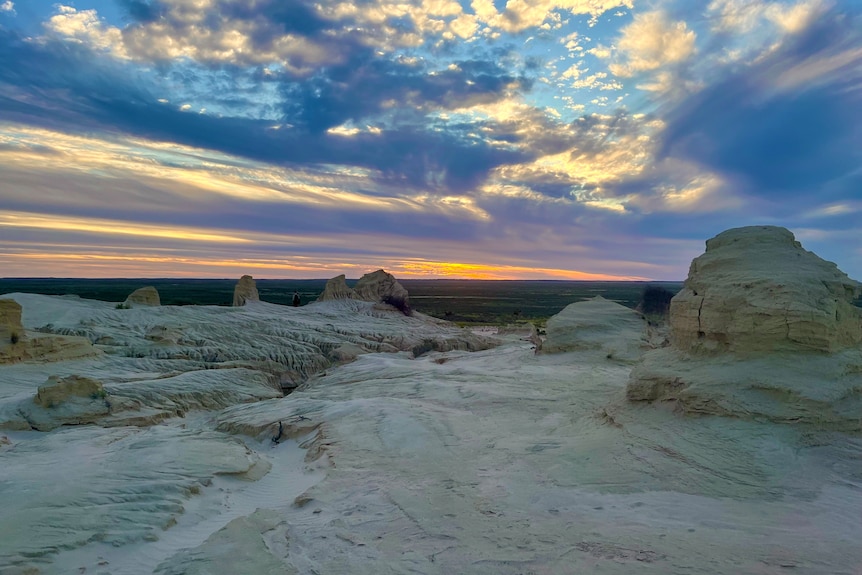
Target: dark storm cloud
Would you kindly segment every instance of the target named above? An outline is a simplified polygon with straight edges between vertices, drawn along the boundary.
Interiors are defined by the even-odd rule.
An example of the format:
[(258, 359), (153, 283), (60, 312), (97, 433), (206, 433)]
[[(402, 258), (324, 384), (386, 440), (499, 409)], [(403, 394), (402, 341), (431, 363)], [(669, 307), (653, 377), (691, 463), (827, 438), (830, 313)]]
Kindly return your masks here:
[[(16, 66), (0, 67), (0, 119), (74, 132), (123, 133), (217, 150), (279, 165), (344, 164), (378, 170), (387, 181), (395, 181), (428, 189), (463, 190), (477, 186), (494, 166), (524, 158), (520, 153), (495, 149), (482, 141), (467, 137), (467, 128), (436, 131), (426, 126), (411, 106), (436, 108), (475, 100), (492, 101), (514, 79), (495, 67), (478, 62), (466, 62), (464, 69), (434, 75), (384, 61), (366, 60), (358, 71), (341, 67), (322, 72), (313, 85), (287, 83), (284, 89), (285, 121), (293, 126), (274, 131), (271, 121), (188, 113), (157, 102), (158, 95), (151, 93), (127, 68), (100, 58), (79, 44), (51, 41), (40, 43), (25, 40), (10, 31), (0, 30), (0, 61), (15, 62)], [(383, 110), (383, 102), (400, 98), (398, 110), (411, 121), (395, 122), (381, 134), (359, 134), (350, 138), (329, 134), (324, 130), (350, 119), (358, 124)]]
[(297, 33), (306, 36), (318, 36), (322, 31), (332, 28), (333, 23), (321, 17), (316, 10), (307, 3), (300, 0), (262, 0), (252, 3), (243, 0), (231, 2), (223, 2), (216, 8), (222, 16), (229, 20), (253, 21), (255, 24), (252, 37), (257, 47), (269, 47), (274, 40), (286, 34)]
[(821, 18), (798, 37), (790, 37), (781, 48), (754, 64), (736, 71), (691, 97), (668, 115), (659, 157), (685, 158), (747, 185), (749, 193), (767, 196), (791, 197), (828, 192), (837, 198), (858, 195), (858, 188), (839, 183), (862, 164), (862, 21), (858, 14), (832, 13)]
[(157, 0), (152, 0), (148, 1), (142, 0), (116, 0), (117, 3), (125, 10), (127, 14), (133, 21), (147, 23), (159, 20), (165, 16), (168, 12), (167, 8)]
[(343, 65), (333, 66), (306, 81), (286, 83), (283, 89), (287, 121), (305, 126), (312, 132), (320, 132), (348, 121), (358, 122), (365, 118), (377, 116), (395, 106), (398, 113), (423, 115), (429, 109), (447, 109), (497, 101), (508, 86), (516, 84), (526, 91), (532, 85), (526, 78), (514, 76), (491, 61), (463, 61), (458, 63), (458, 68), (433, 72), (422, 66), (413, 66), (376, 58), (369, 52), (360, 52)]

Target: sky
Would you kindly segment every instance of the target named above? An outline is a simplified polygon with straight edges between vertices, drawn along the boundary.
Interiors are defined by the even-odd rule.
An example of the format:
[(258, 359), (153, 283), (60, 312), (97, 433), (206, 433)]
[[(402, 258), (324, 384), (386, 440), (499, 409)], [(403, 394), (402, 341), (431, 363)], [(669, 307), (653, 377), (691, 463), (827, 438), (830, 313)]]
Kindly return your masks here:
[(682, 280), (707, 239), (732, 227), (767, 224), (789, 227), (804, 246), (862, 280), (862, 3), (857, 0), (127, 0), (0, 0), (0, 277), (192, 277), (325, 278), (344, 273), (351, 279), (381, 267), (401, 278), (568, 279)]

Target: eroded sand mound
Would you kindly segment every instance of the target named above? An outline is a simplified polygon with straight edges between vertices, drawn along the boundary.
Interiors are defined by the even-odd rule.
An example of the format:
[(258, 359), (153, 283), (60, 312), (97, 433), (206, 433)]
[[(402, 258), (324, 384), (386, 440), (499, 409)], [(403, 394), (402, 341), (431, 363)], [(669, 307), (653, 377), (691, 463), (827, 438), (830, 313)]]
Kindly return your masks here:
[(787, 229), (768, 226), (731, 229), (708, 241), (706, 253), (693, 261), (684, 289), (672, 300), (670, 308), (671, 347), (650, 352), (633, 371), (626, 395), (632, 400), (674, 401), (681, 410), (749, 418), (765, 417), (778, 422), (799, 422), (834, 428), (856, 430), (862, 426), (862, 310), (851, 305), (861, 286), (832, 264), (803, 249)]
[(632, 361), (639, 357), (648, 344), (646, 337), (647, 324), (642, 315), (632, 309), (598, 296), (589, 300), (573, 303), (548, 320), (546, 328), (547, 336), (541, 347), (542, 353), (552, 353), (583, 350), (597, 350), (609, 359)]

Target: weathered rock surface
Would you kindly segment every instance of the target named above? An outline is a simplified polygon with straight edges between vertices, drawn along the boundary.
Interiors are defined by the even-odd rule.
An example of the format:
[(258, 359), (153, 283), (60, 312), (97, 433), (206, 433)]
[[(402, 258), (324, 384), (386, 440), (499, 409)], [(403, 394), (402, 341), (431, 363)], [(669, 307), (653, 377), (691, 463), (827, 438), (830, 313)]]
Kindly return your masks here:
[(328, 280), (322, 293), (316, 300), (321, 302), (325, 301), (349, 299), (361, 299), (355, 291), (346, 284), (346, 276), (342, 274)]
[(250, 275), (243, 275), (235, 287), (232, 305), (236, 307), (244, 306), (249, 301), (260, 301), (259, 295), (254, 278)]
[[(284, 513), (291, 528), (287, 561), (303, 572), (369, 574), (390, 573), (517, 575), (526, 573), (697, 574), (807, 572), (851, 572), (862, 558), (857, 536), (862, 518), (846, 511), (862, 502), (862, 493), (854, 486), (860, 474), (858, 437), (827, 434), (810, 439), (794, 426), (727, 418), (679, 417), (671, 411), (619, 400), (631, 368), (623, 363), (591, 360), (591, 354), (534, 354), (527, 343), (517, 342), (479, 353), (452, 352), (415, 358), (370, 353), (331, 371), (284, 399), (229, 408), (216, 416), (219, 430), (251, 434), (267, 441), (281, 421), (286, 436), (305, 437), (309, 458), (331, 462), (326, 477)], [(791, 530), (779, 519), (789, 513), (797, 518)], [(252, 525), (247, 553), (259, 547)]]
[(583, 350), (598, 350), (608, 358), (626, 361), (636, 360), (648, 346), (647, 335), (647, 324), (642, 315), (627, 307), (598, 296), (589, 300), (573, 303), (548, 320), (546, 328), (547, 337), (541, 346), (541, 353), (554, 353)]
[[(45, 385), (39, 387), (36, 395), (32, 401), (23, 403), (20, 408), (20, 412), (30, 427), (42, 431), (49, 431), (63, 425), (76, 425), (93, 423), (110, 414), (108, 395), (101, 383), (91, 378), (72, 375), (65, 377), (51, 376)], [(0, 426), (4, 423), (0, 417)]]
[[(33, 435), (3, 452), (3, 481), (0, 485), (3, 512), (0, 516), (4, 536), (0, 546), (0, 572), (26, 572), (29, 567), (47, 575), (82, 572), (78, 565), (51, 565), (51, 554), (98, 542), (107, 544), (98, 555), (122, 545), (173, 537), (173, 532), (166, 532), (183, 513), (183, 504), (221, 474), (241, 475), (256, 472), (262, 459), (240, 440), (217, 432), (186, 429), (179, 425), (160, 425), (147, 428), (124, 427), (109, 429), (93, 426), (70, 427)], [(89, 572), (116, 572), (114, 563), (96, 568), (95, 562)], [(125, 573), (152, 573), (139, 567), (121, 571)]]
[(862, 341), (862, 310), (852, 303), (862, 289), (862, 284), (851, 279), (836, 266), (803, 249), (789, 230), (772, 226), (757, 226), (728, 230), (707, 241), (705, 253), (693, 261), (683, 290), (672, 299), (670, 313), (671, 337), (675, 348), (695, 352), (733, 352), (746, 354), (779, 351), (815, 351), (832, 352), (850, 347), (858, 347)]
[(354, 289), (359, 298), (368, 301), (392, 305), (406, 314), (410, 315), (409, 295), (406, 289), (396, 280), (394, 276), (381, 269), (362, 276), (357, 282)]
[(632, 401), (672, 401), (681, 411), (747, 418), (766, 418), (774, 422), (811, 424), (823, 429), (862, 430), (862, 311), (851, 304), (861, 285), (848, 277), (834, 265), (803, 249), (788, 229), (766, 226), (731, 229), (706, 242), (707, 252), (693, 261), (683, 290), (672, 299), (670, 309), (671, 347), (646, 353), (642, 363), (632, 370), (626, 396)]
[(242, 573), (293, 575), (298, 570), (275, 555), (280, 554), (286, 559), (288, 555), (288, 525), (280, 514), (272, 510), (259, 509), (250, 515), (234, 519), (196, 548), (184, 550), (159, 566), (154, 573), (158, 575), (230, 575)]
[(34, 400), (34, 404), (47, 408), (52, 408), (80, 398), (104, 398), (106, 394), (102, 383), (90, 378), (74, 375), (62, 378), (54, 376), (49, 378), (45, 385), (39, 387)]
[(144, 306), (149, 307), (160, 306), (160, 297), (156, 288), (151, 286), (147, 286), (138, 289), (131, 293), (124, 302), (124, 307), (129, 307)]

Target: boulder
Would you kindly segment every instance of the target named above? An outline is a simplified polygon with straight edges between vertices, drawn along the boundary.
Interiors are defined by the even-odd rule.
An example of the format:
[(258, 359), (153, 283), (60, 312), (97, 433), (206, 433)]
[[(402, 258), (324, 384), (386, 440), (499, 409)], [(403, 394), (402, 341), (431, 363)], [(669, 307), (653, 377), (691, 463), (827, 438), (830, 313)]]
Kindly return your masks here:
[(673, 402), (683, 412), (766, 419), (780, 423), (811, 424), (826, 429), (858, 431), (862, 426), (859, 414), (862, 407), (862, 310), (852, 304), (861, 287), (832, 264), (803, 249), (791, 232), (781, 227), (757, 226), (729, 230), (707, 241), (705, 253), (693, 261), (683, 290), (672, 299), (669, 312), (670, 346), (646, 353), (641, 363), (632, 370), (627, 388), (628, 400)]
[(751, 354), (785, 350), (833, 352), (850, 347), (858, 347), (862, 341), (862, 310), (852, 305), (862, 286), (842, 272), (835, 265), (802, 248), (788, 229), (771, 226), (755, 226), (728, 230), (706, 242), (706, 252), (692, 262), (683, 290), (671, 300), (670, 313), (671, 340), (675, 348), (697, 353), (732, 352)]
[(106, 394), (101, 383), (91, 378), (73, 375), (63, 378), (51, 375), (45, 385), (39, 387), (33, 402), (42, 407), (51, 408), (66, 402), (73, 398), (104, 398)]
[(93, 423), (110, 414), (110, 407), (107, 400), (108, 396), (101, 383), (91, 378), (72, 375), (62, 378), (52, 375), (44, 385), (40, 386), (32, 402), (21, 404), (20, 411), (32, 428), (42, 431), (49, 431), (63, 425), (75, 425)]
[(541, 353), (553, 353), (586, 350), (598, 350), (608, 358), (629, 361), (636, 360), (647, 345), (647, 323), (641, 314), (627, 307), (599, 296), (591, 299), (571, 304), (548, 320), (546, 328), (546, 339), (541, 345)]
[(235, 287), (233, 301), (232, 305), (236, 307), (243, 306), (249, 301), (260, 301), (259, 294), (254, 280), (251, 275), (243, 275)]
[(138, 289), (131, 293), (126, 299), (123, 304), (127, 308), (143, 306), (148, 307), (161, 306), (159, 294), (156, 288), (151, 286), (147, 286)]
[(360, 299), (357, 293), (351, 288), (347, 286), (345, 274), (342, 274), (327, 281), (324, 290), (316, 301), (325, 301), (351, 299)]
[(381, 269), (367, 274), (360, 278), (354, 288), (359, 299), (392, 305), (407, 315), (412, 314), (409, 304), (409, 296), (407, 290), (396, 280), (394, 276)]

